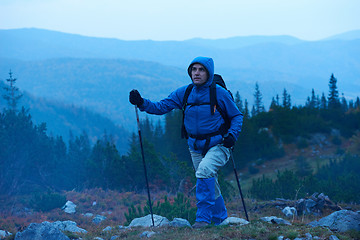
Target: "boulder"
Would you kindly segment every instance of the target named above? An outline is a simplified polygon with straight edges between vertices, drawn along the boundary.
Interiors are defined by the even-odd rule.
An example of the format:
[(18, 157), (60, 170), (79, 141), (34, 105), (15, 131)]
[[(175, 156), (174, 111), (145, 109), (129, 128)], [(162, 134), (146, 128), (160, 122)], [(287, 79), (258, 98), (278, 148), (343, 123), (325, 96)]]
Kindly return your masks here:
[[(129, 226), (130, 227), (149, 227), (153, 226), (152, 221), (151, 214), (147, 214), (149, 215), (140, 218), (136, 218), (132, 220)], [(154, 214), (153, 216), (154, 220), (154, 224), (156, 227), (161, 226), (167, 226), (171, 223), (170, 222), (166, 217), (164, 217), (157, 215)]]
[(285, 207), (282, 211), (285, 215), (286, 217), (290, 217), (297, 216), (297, 211), (295, 207), (290, 207), (289, 206)]
[(317, 221), (314, 221), (308, 224), (313, 227), (319, 226), (328, 227), (330, 230), (338, 232), (344, 232), (349, 230), (353, 230), (360, 231), (360, 215), (359, 213), (348, 210), (341, 210), (333, 213)]
[(68, 200), (62, 208), (66, 213), (72, 214), (76, 212), (75, 207), (76, 209), (76, 205), (73, 202), (69, 201)]
[(24, 231), (20, 232), (18, 232), (15, 236), (15, 240), (33, 240), (37, 239), (56, 240), (70, 240), (68, 237), (52, 224), (48, 222), (45, 222), (41, 223), (31, 223)]
[(223, 221), (223, 222), (219, 224), (220, 226), (229, 225), (245, 225), (249, 223), (249, 222), (241, 218), (233, 217), (229, 217), (227, 218)]
[(97, 215), (93, 218), (92, 222), (96, 224), (99, 224), (106, 219), (106, 217), (101, 215)]
[(286, 220), (282, 219), (283, 218), (278, 218), (274, 216), (270, 216), (272, 217), (262, 217), (260, 220), (271, 223), (276, 224), (280, 224), (291, 225), (291, 223)]
[(172, 221), (168, 224), (173, 227), (192, 227), (188, 220), (180, 218), (174, 218), (173, 221)]
[(86, 213), (81, 215), (85, 216), (83, 217), (88, 217), (89, 218), (93, 217), (94, 214), (92, 213)]
[(106, 232), (108, 232), (112, 230), (113, 228), (110, 226), (108, 226), (101, 231)]
[(341, 207), (336, 204), (330, 200), (328, 196), (324, 195), (323, 193), (319, 194), (315, 193), (306, 199), (301, 199), (296, 202), (296, 208), (298, 212), (298, 213), (307, 214), (312, 214), (318, 216), (322, 215), (323, 210), (326, 209), (330, 209), (335, 211), (342, 210)]
[(84, 229), (77, 227), (77, 226), (76, 222), (70, 221), (55, 221), (57, 222), (53, 222), (52, 225), (59, 229), (61, 231), (67, 231), (75, 233), (86, 233), (88, 232)]
[(9, 236), (13, 234), (7, 231), (1, 230), (0, 230), (0, 239), (4, 239), (4, 238)]
[(147, 231), (143, 232), (140, 236), (140, 238), (145, 238), (143, 237), (150, 238), (157, 233), (154, 232), (152, 231)]

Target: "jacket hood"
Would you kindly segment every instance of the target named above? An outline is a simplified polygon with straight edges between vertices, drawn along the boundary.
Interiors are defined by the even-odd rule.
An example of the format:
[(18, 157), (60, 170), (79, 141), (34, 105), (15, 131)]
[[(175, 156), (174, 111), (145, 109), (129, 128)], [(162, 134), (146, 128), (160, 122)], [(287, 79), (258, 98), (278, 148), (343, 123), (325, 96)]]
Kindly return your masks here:
[(196, 57), (190, 64), (188, 68), (188, 73), (191, 79), (191, 68), (193, 64), (198, 63), (204, 66), (208, 73), (209, 77), (206, 83), (203, 84), (203, 86), (210, 86), (213, 80), (214, 74), (214, 63), (212, 58), (204, 57)]

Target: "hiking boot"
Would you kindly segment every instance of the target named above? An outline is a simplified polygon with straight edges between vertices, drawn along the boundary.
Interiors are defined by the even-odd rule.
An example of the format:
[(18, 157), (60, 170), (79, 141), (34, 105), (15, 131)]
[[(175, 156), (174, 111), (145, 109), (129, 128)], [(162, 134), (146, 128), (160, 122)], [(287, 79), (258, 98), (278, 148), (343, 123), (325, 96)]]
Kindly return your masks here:
[(196, 222), (191, 226), (194, 228), (201, 228), (209, 226), (209, 223), (201, 221), (202, 222)]

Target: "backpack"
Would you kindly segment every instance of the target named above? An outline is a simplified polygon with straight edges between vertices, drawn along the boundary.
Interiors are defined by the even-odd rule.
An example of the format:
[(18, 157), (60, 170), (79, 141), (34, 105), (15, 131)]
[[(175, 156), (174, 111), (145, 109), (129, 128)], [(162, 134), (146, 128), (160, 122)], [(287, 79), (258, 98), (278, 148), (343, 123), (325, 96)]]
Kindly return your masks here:
[[(219, 130), (213, 133), (203, 135), (199, 136), (194, 136), (194, 138), (199, 139), (206, 139), (207, 141), (206, 145), (205, 146), (209, 144), (210, 142), (210, 137), (215, 136), (220, 134), (222, 135), (226, 134), (227, 131), (230, 127), (230, 121), (227, 116), (225, 112), (220, 108), (217, 101), (216, 90), (216, 85), (218, 85), (222, 87), (227, 90), (230, 94), (233, 99), (233, 96), (229, 90), (228, 90), (224, 81), (220, 74), (214, 74), (213, 82), (212, 83), (209, 88), (210, 94), (210, 102), (201, 103), (195, 104), (188, 104), (187, 100), (194, 86), (194, 84), (189, 84), (185, 92), (182, 104), (182, 109), (183, 115), (181, 131), (181, 137), (187, 139), (189, 136), (187, 132), (186, 131), (184, 124), (185, 113), (185, 109), (187, 105), (210, 105), (210, 111), (212, 115), (214, 114), (216, 109), (217, 109), (224, 120), (226, 122), (220, 128)], [(207, 151), (206, 146), (204, 150), (205, 151)]]

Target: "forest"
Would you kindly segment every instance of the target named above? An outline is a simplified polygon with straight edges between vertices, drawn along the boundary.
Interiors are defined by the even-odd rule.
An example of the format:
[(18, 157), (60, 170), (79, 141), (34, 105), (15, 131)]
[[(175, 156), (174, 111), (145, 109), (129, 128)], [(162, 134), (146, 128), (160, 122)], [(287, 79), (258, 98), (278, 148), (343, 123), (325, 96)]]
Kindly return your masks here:
[[(310, 167), (308, 160), (302, 155), (297, 156), (297, 170), (278, 171), (276, 179), (271, 179), (265, 176), (253, 181), (247, 196), (259, 199), (272, 199), (276, 197), (293, 198), (295, 194), (302, 196), (310, 192), (323, 192), (336, 201), (359, 202), (360, 194), (360, 168), (360, 99), (347, 100), (344, 96), (340, 97), (335, 76), (332, 74), (329, 80), (329, 92), (319, 94), (312, 90), (304, 105), (294, 106), (291, 102), (291, 97), (285, 89), (281, 95), (274, 96), (270, 106), (266, 109), (262, 102), (262, 95), (259, 84), (255, 84), (254, 103), (251, 108), (247, 99), (243, 100), (238, 90), (234, 95), (235, 102), (244, 115), (242, 132), (234, 148), (234, 157), (237, 168), (242, 169), (248, 168), (250, 174), (259, 171), (254, 163), (262, 163), (286, 156), (289, 146), (302, 150), (311, 148), (313, 136), (319, 134), (326, 136), (338, 148), (329, 164), (317, 167), (316, 171)], [(7, 104), (0, 114), (0, 194), (13, 195), (48, 192), (57, 192), (73, 190), (78, 191), (93, 188), (98, 188), (122, 191), (142, 191), (146, 188), (141, 155), (137, 133), (133, 133), (129, 141), (129, 151), (122, 155), (118, 152), (111, 133), (105, 133), (103, 137), (92, 145), (86, 132), (78, 136), (71, 136), (69, 141), (65, 142), (61, 136), (48, 136), (46, 123), (34, 125), (29, 110), (17, 105), (21, 95), (19, 89), (15, 87), (15, 80), (10, 76), (3, 99)], [(164, 124), (159, 121), (155, 123), (146, 117), (141, 122), (145, 157), (152, 191), (162, 190), (175, 194), (179, 191), (184, 191), (194, 185), (195, 181), (190, 156), (187, 150), (186, 140), (182, 139), (180, 131), (182, 118), (182, 111), (173, 111), (165, 116)], [(231, 186), (224, 180), (232, 171), (232, 165), (228, 163), (221, 173), (220, 178), (225, 190), (231, 191)], [(345, 141), (348, 143), (345, 147), (341, 147)]]

